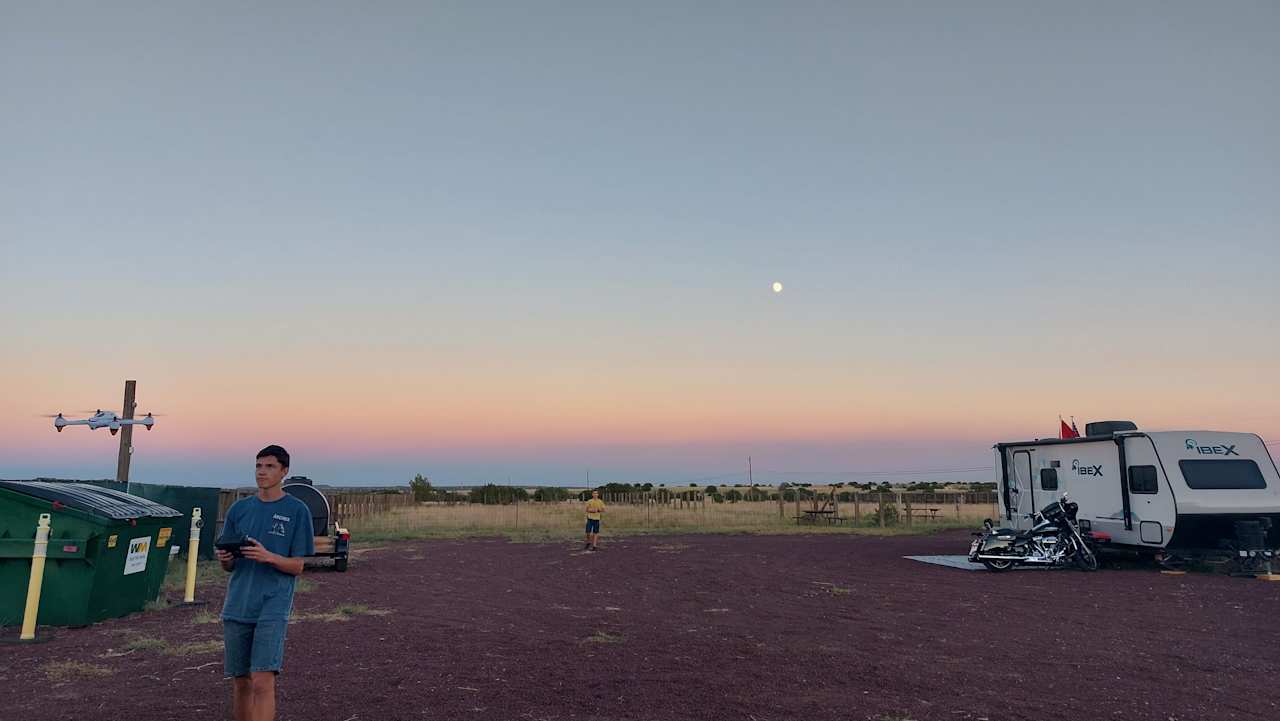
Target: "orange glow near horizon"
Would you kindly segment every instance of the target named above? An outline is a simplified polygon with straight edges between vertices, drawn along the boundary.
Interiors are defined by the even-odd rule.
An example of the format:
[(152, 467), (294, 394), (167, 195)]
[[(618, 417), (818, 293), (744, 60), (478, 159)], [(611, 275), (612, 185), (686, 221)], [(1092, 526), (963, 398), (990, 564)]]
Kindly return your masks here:
[[(140, 409), (165, 413), (153, 431), (135, 430), (136, 444), (160, 455), (237, 456), (270, 442), (288, 442), (338, 456), (429, 454), (442, 451), (500, 457), (540, 447), (752, 445), (774, 443), (868, 444), (939, 440), (985, 448), (997, 440), (1056, 434), (1057, 414), (1074, 415), (1082, 430), (1087, 419), (1131, 418), (1145, 428), (1223, 429), (1256, 432), (1271, 440), (1280, 435), (1280, 426), (1242, 392), (1229, 396), (1192, 389), (1161, 395), (1148, 388), (1159, 379), (1131, 388), (1085, 376), (1048, 379), (1016, 369), (997, 377), (972, 368), (937, 370), (883, 367), (856, 374), (842, 368), (814, 368), (781, 374), (775, 369), (633, 369), (627, 377), (579, 367), (543, 373), (460, 369), (417, 377), (406, 372), (342, 376), (348, 383), (305, 368), (246, 376), (246, 366), (139, 380)], [(71, 427), (59, 435), (38, 413), (72, 410), (48, 405), (42, 398), (101, 398), (111, 379), (97, 377), (92, 388), (52, 382), (52, 375), (22, 383), (7, 398), (12, 412), (0, 420), (6, 451), (102, 455), (116, 442), (104, 432)]]

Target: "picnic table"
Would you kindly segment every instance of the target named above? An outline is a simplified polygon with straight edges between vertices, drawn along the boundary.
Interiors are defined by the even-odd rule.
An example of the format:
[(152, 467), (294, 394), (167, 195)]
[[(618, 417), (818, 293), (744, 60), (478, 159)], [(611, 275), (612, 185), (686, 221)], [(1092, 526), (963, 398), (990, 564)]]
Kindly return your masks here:
[(803, 523), (815, 524), (820, 520), (824, 520), (829, 524), (835, 524), (842, 523), (845, 519), (835, 515), (835, 511), (831, 509), (822, 509), (818, 510), (803, 510), (801, 515), (794, 516), (798, 524)]

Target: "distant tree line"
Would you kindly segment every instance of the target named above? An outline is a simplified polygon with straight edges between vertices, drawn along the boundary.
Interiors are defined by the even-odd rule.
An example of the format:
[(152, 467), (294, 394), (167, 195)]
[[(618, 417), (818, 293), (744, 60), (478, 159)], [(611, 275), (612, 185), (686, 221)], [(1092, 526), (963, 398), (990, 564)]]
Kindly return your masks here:
[[(665, 484), (641, 483), (606, 483), (589, 490), (573, 492), (561, 487), (540, 487), (531, 494), (523, 487), (488, 483), (465, 494), (434, 487), (424, 475), (417, 474), (409, 485), (415, 500), (421, 502), (504, 504), (520, 501), (561, 502), (576, 499), (582, 502), (590, 498), (591, 490), (599, 491), (603, 497), (620, 497), (626, 494), (647, 493), (659, 502), (701, 493), (715, 503), (750, 501), (774, 501), (795, 502), (798, 496), (801, 501), (810, 501), (816, 497), (823, 498), (834, 488), (838, 502), (852, 502), (854, 493), (892, 493), (896, 490), (890, 482), (856, 482), (820, 483), (820, 491), (811, 483), (780, 483), (776, 491), (757, 485), (736, 484), (722, 492), (720, 486), (710, 485), (700, 488), (696, 482), (686, 487), (667, 488)], [(911, 482), (901, 489), (911, 493), (968, 492), (995, 491), (996, 484), (991, 482), (953, 483), (930, 482)]]
[(556, 487), (542, 487), (535, 490), (533, 500), (539, 502), (561, 502), (570, 500), (575, 497), (571, 492), (564, 488)]
[(530, 496), (526, 488), (494, 484), (490, 483), (470, 491), (469, 500), (472, 504), (503, 505), (519, 501), (528, 501)]

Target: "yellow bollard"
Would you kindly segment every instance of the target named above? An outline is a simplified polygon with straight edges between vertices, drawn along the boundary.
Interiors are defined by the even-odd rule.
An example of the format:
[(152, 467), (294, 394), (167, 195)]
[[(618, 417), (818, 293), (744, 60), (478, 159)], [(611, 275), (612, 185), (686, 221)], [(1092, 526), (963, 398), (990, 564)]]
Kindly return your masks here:
[(200, 539), (200, 530), (202, 526), (202, 508), (193, 508), (188, 549), (184, 603), (191, 604), (195, 601), (194, 595), (197, 570), (197, 561)]
[(43, 575), (47, 554), (48, 540), (50, 533), (50, 514), (40, 514), (38, 522), (32, 559), (32, 566), (20, 639), (24, 641), (34, 640)]

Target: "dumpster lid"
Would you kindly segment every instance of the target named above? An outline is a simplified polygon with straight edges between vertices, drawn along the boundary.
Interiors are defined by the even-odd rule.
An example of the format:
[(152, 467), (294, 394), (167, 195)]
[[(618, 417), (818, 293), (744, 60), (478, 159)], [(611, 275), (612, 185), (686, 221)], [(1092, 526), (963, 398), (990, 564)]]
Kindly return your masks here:
[(45, 500), (59, 502), (67, 507), (89, 512), (116, 520), (124, 520), (149, 517), (163, 518), (182, 516), (180, 512), (150, 500), (111, 489), (88, 484), (35, 481), (0, 481), (0, 487)]

